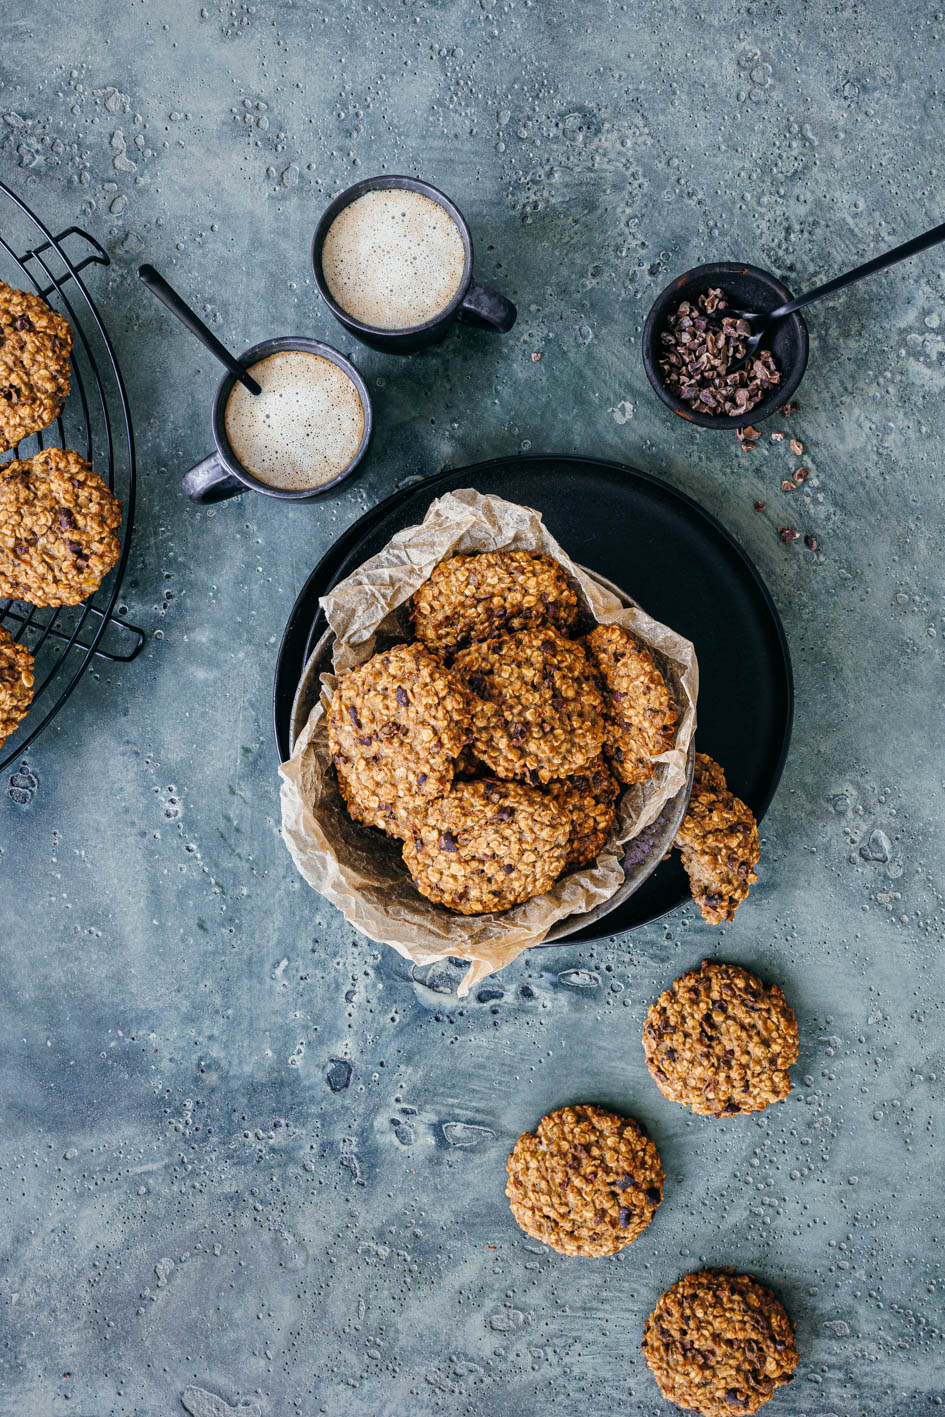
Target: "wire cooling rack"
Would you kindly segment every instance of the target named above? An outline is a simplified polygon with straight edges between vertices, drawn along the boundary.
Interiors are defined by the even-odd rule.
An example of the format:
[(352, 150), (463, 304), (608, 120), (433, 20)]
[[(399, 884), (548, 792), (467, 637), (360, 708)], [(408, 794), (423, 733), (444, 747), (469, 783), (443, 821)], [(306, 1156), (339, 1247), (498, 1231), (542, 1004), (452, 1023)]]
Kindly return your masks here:
[(68, 319), (74, 333), (70, 394), (60, 419), (43, 432), (24, 441), (11, 456), (25, 458), (45, 447), (71, 448), (83, 456), (122, 502), (121, 555), (101, 587), (80, 606), (41, 610), (24, 602), (0, 599), (0, 623), (35, 655), (34, 699), (26, 719), (0, 748), (0, 772), (16, 761), (59, 714), (93, 660), (128, 663), (143, 649), (145, 633), (115, 614), (131, 542), (135, 505), (135, 452), (129, 407), (120, 369), (104, 324), (80, 274), (86, 267), (111, 263), (100, 242), (75, 225), (54, 236), (20, 197), (0, 181), (0, 279), (17, 288), (34, 291)]

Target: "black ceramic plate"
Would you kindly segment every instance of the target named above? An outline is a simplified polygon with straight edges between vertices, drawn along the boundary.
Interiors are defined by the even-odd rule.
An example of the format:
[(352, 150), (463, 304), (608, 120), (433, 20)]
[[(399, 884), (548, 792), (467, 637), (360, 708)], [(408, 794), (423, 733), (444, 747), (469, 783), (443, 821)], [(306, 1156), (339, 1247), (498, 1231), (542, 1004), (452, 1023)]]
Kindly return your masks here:
[[(787, 753), (793, 715), (793, 686), (788, 648), (778, 613), (757, 570), (726, 530), (695, 501), (656, 478), (627, 466), (590, 458), (530, 455), (504, 458), (441, 474), (388, 497), (342, 534), (308, 578), (291, 613), (278, 655), (274, 691), (275, 735), (281, 761), (289, 757), (289, 725), (293, 699), (309, 654), (326, 625), (318, 606), (319, 597), (384, 546), (397, 531), (422, 520), (431, 501), (446, 492), (468, 486), (538, 509), (548, 528), (574, 559), (623, 587), (652, 615), (694, 642), (700, 666), (697, 746), (724, 765), (730, 787), (761, 819), (775, 792)], [(685, 874), (674, 854), (617, 910), (569, 940), (605, 938), (654, 920), (690, 898)]]

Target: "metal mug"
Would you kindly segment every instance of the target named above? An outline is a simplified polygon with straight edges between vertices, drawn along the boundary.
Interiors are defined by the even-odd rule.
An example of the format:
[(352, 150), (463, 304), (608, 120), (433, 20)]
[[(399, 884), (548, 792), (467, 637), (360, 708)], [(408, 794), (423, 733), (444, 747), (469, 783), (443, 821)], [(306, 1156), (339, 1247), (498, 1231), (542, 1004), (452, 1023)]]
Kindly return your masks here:
[(233, 374), (227, 373), (219, 384), (214, 397), (211, 418), (215, 450), (183, 475), (182, 484), (188, 498), (199, 503), (215, 503), (243, 493), (248, 490), (288, 501), (308, 501), (334, 489), (354, 471), (366, 454), (372, 431), (372, 414), (370, 400), (364, 380), (353, 364), (331, 346), (303, 336), (289, 336), (261, 342), (238, 357), (240, 364), (246, 369), (274, 354), (297, 351), (315, 355), (332, 362), (350, 379), (359, 396), (363, 415), (363, 430), (359, 446), (347, 466), (331, 480), (310, 488), (284, 489), (270, 486), (256, 478), (236, 457), (228, 441), (225, 425), (226, 406), (236, 380)]
[[(312, 247), (312, 261), (315, 283), (323, 300), (340, 324), (360, 341), (376, 349), (393, 354), (410, 354), (442, 340), (455, 322), (463, 323), (494, 333), (507, 333), (514, 324), (518, 312), (513, 303), (491, 288), (473, 280), (473, 243), (467, 223), (451, 199), (430, 184), (407, 176), (383, 175), (361, 180), (336, 196), (321, 217), (315, 230)], [(434, 201), (448, 213), (460, 233), (465, 253), (464, 271), (458, 289), (447, 305), (429, 321), (404, 329), (389, 330), (366, 324), (354, 318), (333, 298), (325, 280), (321, 262), (322, 248), (329, 229), (340, 211), (371, 190), (404, 190), (414, 191)]]

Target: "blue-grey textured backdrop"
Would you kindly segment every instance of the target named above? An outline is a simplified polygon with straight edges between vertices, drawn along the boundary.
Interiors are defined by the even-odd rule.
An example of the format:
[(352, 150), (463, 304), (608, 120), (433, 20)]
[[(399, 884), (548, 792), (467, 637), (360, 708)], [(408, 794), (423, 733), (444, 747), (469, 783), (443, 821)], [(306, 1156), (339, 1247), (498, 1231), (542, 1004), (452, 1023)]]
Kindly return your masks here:
[[(37, 2), (3, 11), (0, 56), (0, 173), (57, 228), (79, 220), (109, 247), (113, 268), (89, 276), (124, 362), (140, 444), (141, 498), (124, 602), (149, 639), (137, 663), (91, 676), (27, 761), (39, 784), (28, 805), (0, 792), (0, 1086), (0, 1411), (7, 1417), (225, 1417), (634, 1413), (666, 1412), (638, 1353), (641, 1323), (663, 1287), (702, 1262), (751, 1268), (778, 1287), (797, 1319), (804, 1364), (771, 1417), (927, 1416), (942, 1407), (943, 914), (943, 256), (935, 251), (811, 312), (812, 360), (792, 426), (812, 474), (801, 491), (779, 490), (797, 461), (766, 437), (754, 453), (670, 418), (646, 385), (637, 346), (649, 299), (677, 271), (706, 258), (753, 259), (799, 289), (942, 219), (945, 15), (928, 3), (533, 3), (529, 0), (373, 0), (369, 3)], [(280, 839), (270, 697), (274, 650), (307, 571), (343, 528), (392, 489), (444, 467), (529, 447), (633, 460), (698, 498), (730, 527), (767, 577), (790, 637), (797, 680), (795, 743), (764, 833), (762, 880), (731, 928), (713, 932), (689, 908), (632, 936), (527, 956), (464, 1002), (452, 967), (416, 971), (355, 935), (299, 881)], [(357, 351), (375, 402), (378, 435), (362, 476), (335, 499), (296, 509), (249, 497), (203, 512), (181, 497), (179, 473), (208, 450), (213, 365), (135, 281), (138, 262), (153, 259), (236, 347), (291, 330), (348, 343), (315, 299), (306, 255), (314, 220), (332, 192), (381, 170), (420, 173), (457, 197), (475, 233), (482, 272), (518, 300), (520, 323), (504, 341), (462, 331), (418, 363)], [(798, 1011), (803, 1045), (790, 1101), (754, 1119), (712, 1125), (661, 1099), (645, 1071), (639, 1033), (649, 1000), (706, 954), (750, 964), (782, 983)], [(615, 1261), (566, 1261), (524, 1239), (502, 1196), (507, 1149), (549, 1107), (591, 1097), (633, 1112), (653, 1131), (668, 1169), (666, 1202), (644, 1237)], [(778, 541), (782, 522), (817, 535), (819, 551)]]

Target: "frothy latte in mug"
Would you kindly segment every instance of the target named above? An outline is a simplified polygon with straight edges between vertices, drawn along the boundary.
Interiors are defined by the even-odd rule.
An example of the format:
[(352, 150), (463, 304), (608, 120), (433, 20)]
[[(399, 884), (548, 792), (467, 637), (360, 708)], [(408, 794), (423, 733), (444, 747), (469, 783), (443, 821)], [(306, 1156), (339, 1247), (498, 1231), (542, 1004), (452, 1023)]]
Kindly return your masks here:
[(248, 371), (261, 387), (261, 395), (252, 395), (239, 381), (234, 384), (225, 408), (225, 432), (233, 453), (245, 469), (263, 483), (279, 490), (303, 491), (329, 482), (344, 471), (357, 453), (364, 431), (364, 412), (358, 390), (347, 374), (330, 360), (303, 350), (277, 352), (248, 367)]
[(341, 210), (330, 226), (322, 246), (321, 264), (325, 282), (334, 300), (353, 318), (374, 328), (388, 330), (413, 328), (435, 318), (450, 302), (461, 285), (465, 264), (465, 248), (458, 225), (441, 205), (425, 195), (409, 189), (372, 189)]

